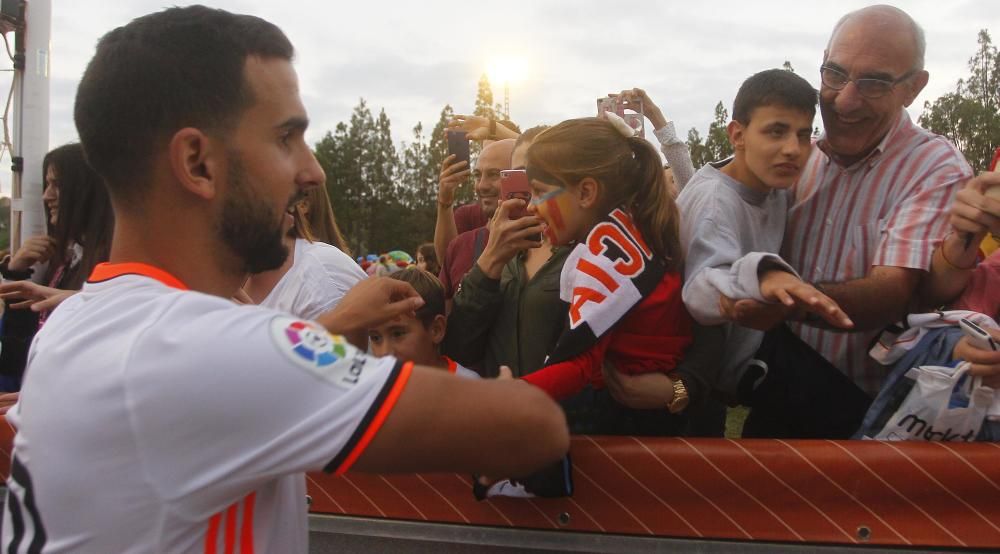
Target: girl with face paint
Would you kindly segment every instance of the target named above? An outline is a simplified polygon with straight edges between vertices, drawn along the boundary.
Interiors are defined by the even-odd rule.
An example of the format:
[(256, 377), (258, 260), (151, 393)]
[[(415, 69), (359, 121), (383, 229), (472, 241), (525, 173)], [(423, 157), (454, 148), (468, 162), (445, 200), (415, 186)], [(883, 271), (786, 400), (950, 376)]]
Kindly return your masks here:
[[(605, 388), (600, 368), (607, 358), (619, 371), (629, 374), (656, 372), (671, 374), (675, 393), (667, 407), (677, 413), (687, 405), (688, 391), (675, 369), (692, 337), (692, 322), (681, 301), (681, 251), (678, 228), (678, 210), (668, 190), (658, 152), (613, 113), (605, 118), (585, 118), (566, 121), (543, 132), (528, 150), (526, 168), (533, 196), (528, 211), (545, 221), (545, 235), (553, 245), (575, 245), (564, 266), (560, 282), (560, 297), (570, 305), (567, 328), (550, 354), (545, 368), (523, 377), (558, 399), (568, 398), (589, 386), (596, 391)], [(663, 409), (652, 422), (629, 417), (631, 429), (608, 429), (603, 431), (649, 434), (669, 433), (673, 426), (660, 420), (669, 412)], [(596, 400), (606, 406), (606, 397)]]

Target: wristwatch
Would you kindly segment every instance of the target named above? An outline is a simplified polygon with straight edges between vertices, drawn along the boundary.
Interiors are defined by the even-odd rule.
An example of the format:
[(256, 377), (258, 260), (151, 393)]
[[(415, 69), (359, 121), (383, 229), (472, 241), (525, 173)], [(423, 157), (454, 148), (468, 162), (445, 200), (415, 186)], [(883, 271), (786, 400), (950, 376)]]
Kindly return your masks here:
[(672, 380), (673, 392), (673, 399), (668, 403), (667, 408), (671, 414), (675, 414), (679, 413), (685, 409), (690, 403), (690, 399), (688, 391), (681, 378), (676, 372), (667, 375)]

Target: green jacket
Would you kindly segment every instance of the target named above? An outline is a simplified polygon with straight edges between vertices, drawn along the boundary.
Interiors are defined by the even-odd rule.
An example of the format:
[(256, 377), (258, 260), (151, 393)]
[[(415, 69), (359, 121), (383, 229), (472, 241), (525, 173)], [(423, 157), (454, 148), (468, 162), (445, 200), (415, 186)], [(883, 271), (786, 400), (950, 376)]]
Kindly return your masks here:
[(560, 272), (571, 248), (559, 247), (530, 280), (526, 278), (522, 253), (507, 263), (499, 280), (488, 278), (477, 264), (467, 273), (454, 297), (443, 348), (446, 355), (488, 377), (496, 376), (500, 365), (508, 365), (516, 378), (543, 367), (545, 357), (553, 348), (567, 322), (568, 304), (559, 299)]

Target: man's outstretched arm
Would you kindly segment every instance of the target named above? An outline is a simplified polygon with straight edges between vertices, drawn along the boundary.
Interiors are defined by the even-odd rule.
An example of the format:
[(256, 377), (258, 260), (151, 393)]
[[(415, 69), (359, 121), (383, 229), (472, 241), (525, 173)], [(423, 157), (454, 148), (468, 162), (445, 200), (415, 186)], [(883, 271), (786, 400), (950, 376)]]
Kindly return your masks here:
[(354, 470), (384, 473), (393, 472), (470, 472), (495, 476), (523, 476), (560, 459), (569, 450), (569, 434), (563, 410), (540, 389), (520, 380), (466, 379), (438, 370), (416, 366), (396, 404), (375, 437), (354, 466)]

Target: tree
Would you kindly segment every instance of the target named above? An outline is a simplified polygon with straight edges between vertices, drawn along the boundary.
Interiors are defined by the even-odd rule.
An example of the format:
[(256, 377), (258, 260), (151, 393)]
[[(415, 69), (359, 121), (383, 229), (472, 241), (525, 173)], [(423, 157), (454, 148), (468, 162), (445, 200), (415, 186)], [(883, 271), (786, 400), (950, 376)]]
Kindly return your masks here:
[[(479, 79), (474, 107), (474, 115), (485, 117), (491, 119), (497, 119), (497, 111), (494, 107), (494, 98), (491, 85), (487, 76), (484, 72)], [(482, 144), (479, 142), (473, 142), (470, 146), (470, 151), (472, 160), (477, 159), (482, 149)]]
[(492, 89), (487, 74), (482, 74), (478, 83), (477, 96), (475, 102), (474, 115), (496, 119), (496, 112), (494, 106), (494, 99)]
[(983, 28), (978, 35), (978, 50), (969, 60), (970, 76), (957, 82), (955, 91), (941, 96), (933, 102), (924, 102), (924, 112), (919, 119), (919, 124), (931, 131), (946, 136), (956, 144), (976, 172), (985, 171), (995, 149), (1000, 145), (1000, 55), (987, 30)]
[(702, 139), (697, 129), (693, 127), (688, 131), (688, 137), (686, 143), (689, 150), (693, 165), (696, 168), (703, 166), (707, 157)]
[(689, 130), (687, 143), (693, 163), (696, 168), (710, 162), (725, 159), (734, 153), (728, 137), (727, 128), (729, 115), (721, 101), (715, 106), (715, 118), (710, 125), (703, 143), (697, 129), (693, 128)]

